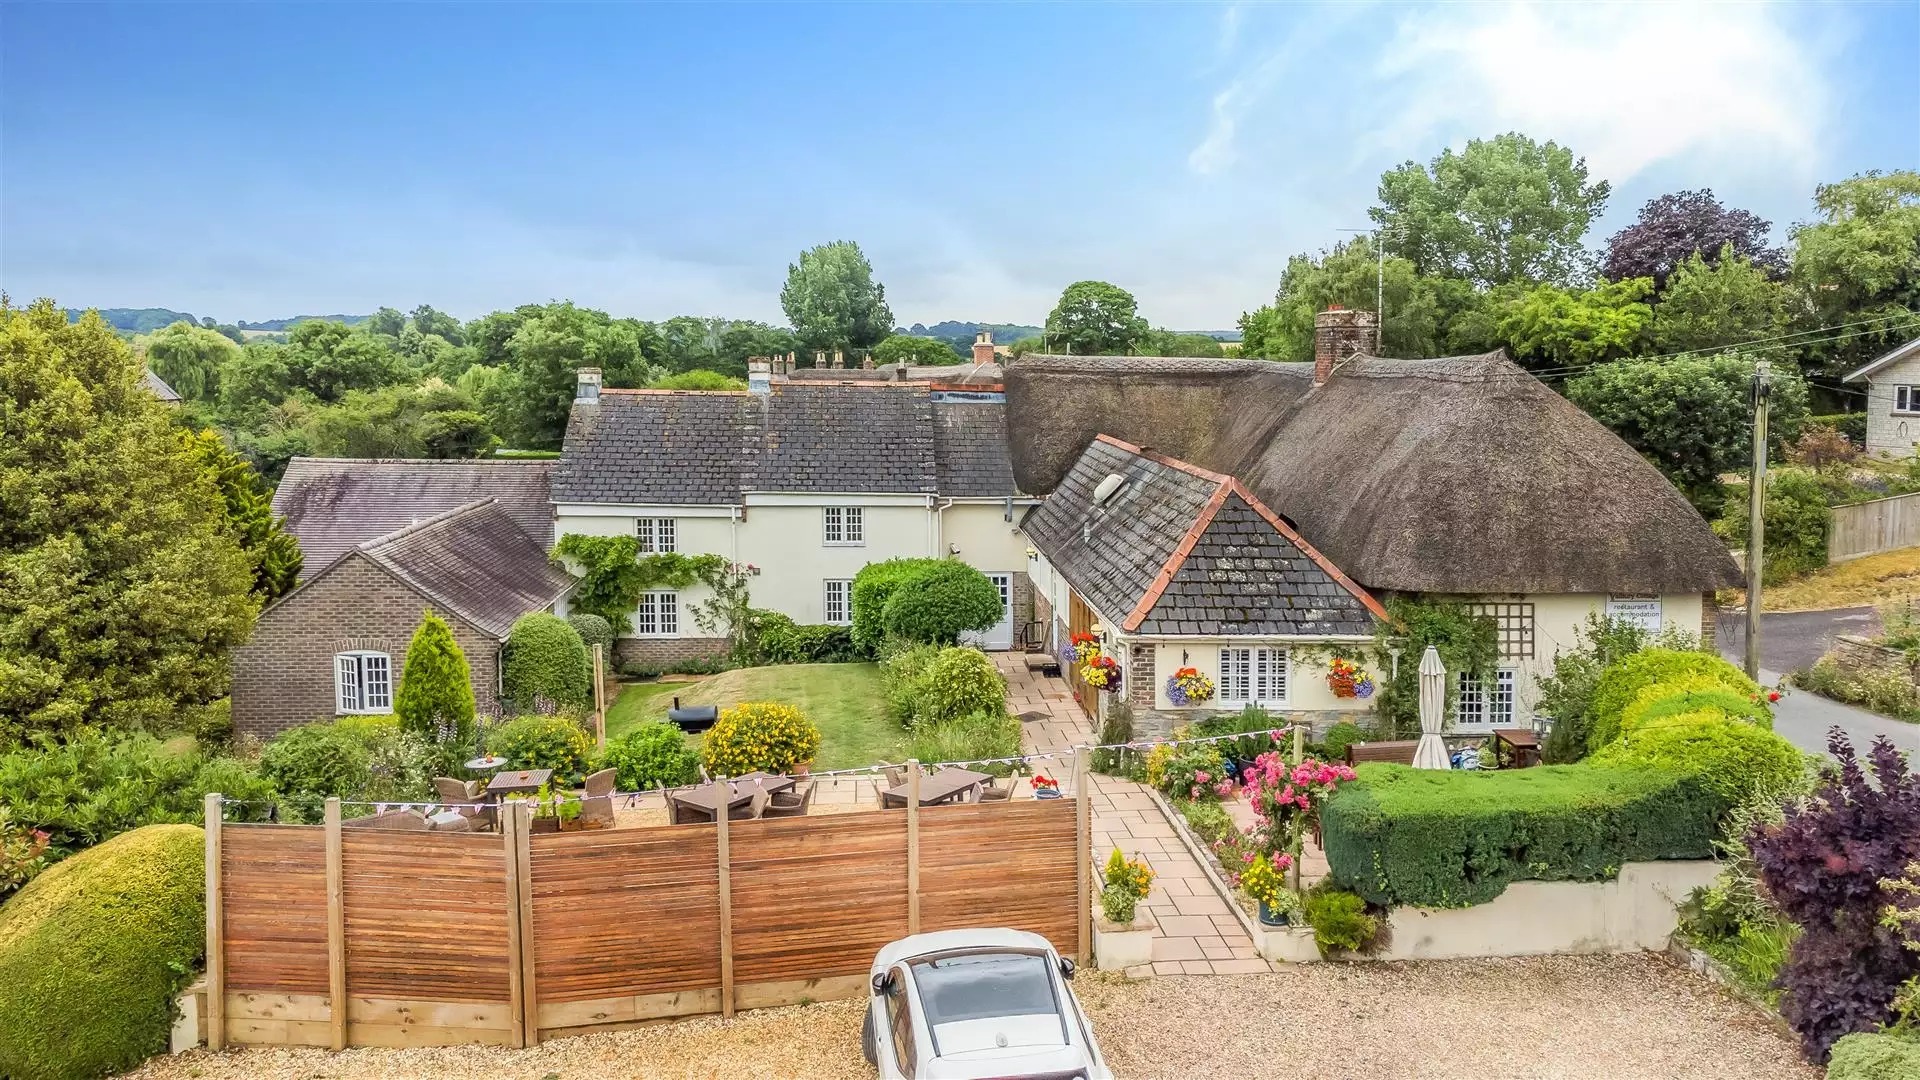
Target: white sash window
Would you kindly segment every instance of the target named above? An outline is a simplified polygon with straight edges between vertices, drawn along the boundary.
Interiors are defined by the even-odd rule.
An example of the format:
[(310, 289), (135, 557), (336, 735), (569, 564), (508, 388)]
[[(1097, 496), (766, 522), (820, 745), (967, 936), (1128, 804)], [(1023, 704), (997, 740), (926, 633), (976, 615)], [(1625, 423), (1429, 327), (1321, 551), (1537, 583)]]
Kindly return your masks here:
[(390, 655), (380, 652), (356, 651), (336, 655), (336, 711), (341, 714), (390, 714), (392, 707)]

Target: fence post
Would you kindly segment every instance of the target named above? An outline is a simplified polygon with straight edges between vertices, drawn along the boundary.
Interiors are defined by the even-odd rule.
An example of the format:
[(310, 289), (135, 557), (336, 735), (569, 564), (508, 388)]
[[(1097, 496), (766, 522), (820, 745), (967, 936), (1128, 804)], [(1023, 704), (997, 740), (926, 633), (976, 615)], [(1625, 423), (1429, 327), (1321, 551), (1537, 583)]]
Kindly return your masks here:
[(604, 751), (606, 746), (605, 704), (604, 695), (604, 664), (603, 645), (597, 642), (593, 647), (593, 663), (596, 741), (599, 749)]
[(538, 1022), (538, 995), (536, 979), (536, 950), (533, 889), (531, 865), (531, 821), (533, 804), (522, 798), (511, 803), (515, 820), (514, 853), (518, 894), (515, 906), (515, 919), (519, 930), (518, 953), (513, 960), (521, 972), (522, 1021), (525, 1046), (537, 1046), (540, 1041)]
[(920, 906), (920, 864), (919, 817), (920, 787), (922, 766), (916, 757), (908, 760), (907, 787), (907, 844), (906, 877), (908, 908), (908, 934), (918, 934), (921, 929)]
[(1074, 748), (1073, 776), (1075, 805), (1077, 932), (1077, 964), (1086, 965), (1090, 958), (1092, 927), (1091, 913), (1090, 876), (1094, 871), (1091, 847), (1091, 809), (1088, 762), (1089, 751), (1085, 743)]
[(734, 972), (730, 877), (729, 810), (727, 798), (731, 782), (721, 777), (715, 784), (726, 786), (726, 790), (716, 791), (718, 810), (715, 816), (717, 828), (717, 877), (720, 933), (721, 1005), (723, 1018), (731, 1018), (734, 1012)]
[(221, 832), (222, 828), (222, 795), (210, 791), (204, 798), (205, 826), (205, 890), (207, 978), (207, 1046), (216, 1051), (224, 1049), (225, 991)]
[(324, 851), (327, 898), (327, 947), (329, 990), (329, 1018), (332, 1049), (339, 1051), (346, 1047), (349, 1002), (346, 989), (342, 816), (340, 798), (328, 797), (324, 805)]
[(526, 1047), (525, 998), (522, 949), (523, 923), (527, 916), (520, 904), (521, 870), (518, 851), (519, 815), (514, 803), (508, 801), (497, 809), (502, 838), (502, 851), (507, 909), (507, 946), (509, 962), (510, 1027), (510, 1044), (515, 1048)]
[(1292, 764), (1299, 765), (1304, 759), (1304, 725), (1297, 722), (1292, 727)]

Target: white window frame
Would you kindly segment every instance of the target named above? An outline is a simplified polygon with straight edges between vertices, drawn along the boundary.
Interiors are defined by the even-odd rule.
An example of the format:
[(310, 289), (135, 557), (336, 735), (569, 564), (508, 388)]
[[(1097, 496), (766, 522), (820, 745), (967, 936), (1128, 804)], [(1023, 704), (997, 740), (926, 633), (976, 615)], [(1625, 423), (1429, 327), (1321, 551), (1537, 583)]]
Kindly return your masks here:
[(1291, 652), (1286, 646), (1222, 646), (1219, 651), (1218, 701), (1238, 706), (1288, 707), (1291, 676)]
[[(824, 579), (823, 584), (823, 622), (832, 625), (851, 625), (851, 587), (852, 583), (850, 579)], [(836, 616), (836, 605), (839, 611)]]
[(335, 654), (333, 658), (337, 715), (384, 715), (392, 713), (394, 679), (391, 656), (387, 653), (373, 650), (353, 650)]
[(635, 533), (640, 555), (677, 552), (677, 520), (670, 517), (642, 517), (635, 519)]
[(678, 593), (669, 589), (641, 593), (632, 618), (633, 637), (677, 637), (679, 633), (679, 610)]
[(1465, 672), (1458, 673), (1456, 681), (1455, 727), (1461, 730), (1488, 731), (1517, 725), (1519, 721), (1517, 693), (1517, 668), (1499, 667), (1493, 670), (1491, 690), (1482, 686), (1479, 680)]
[(854, 506), (823, 506), (823, 538), (826, 546), (864, 546), (864, 513), (862, 507)]
[(1920, 385), (1906, 384), (1896, 384), (1891, 387), (1893, 400), (1893, 412), (1899, 414), (1920, 414)]

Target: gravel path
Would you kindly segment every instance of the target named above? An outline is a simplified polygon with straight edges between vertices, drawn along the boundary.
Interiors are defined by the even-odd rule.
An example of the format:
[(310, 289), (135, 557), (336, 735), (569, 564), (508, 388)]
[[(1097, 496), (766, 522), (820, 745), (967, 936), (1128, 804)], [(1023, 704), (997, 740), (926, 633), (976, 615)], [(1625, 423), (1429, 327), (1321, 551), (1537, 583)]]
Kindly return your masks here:
[[(1746, 1006), (1698, 978), (1650, 955), (1406, 964), (1309, 965), (1269, 975), (1162, 977), (1134, 982), (1097, 972), (1075, 982), (1115, 1074), (1126, 1079), (1215, 1075), (1303, 1078), (1438, 1078), (1463, 1080), (1605, 1077), (1609, 1080), (1818, 1080), (1822, 1073), (1801, 1061), (1795, 1046)], [(705, 1019), (557, 1040), (525, 1052), (483, 1048), (323, 1051), (283, 1050), (158, 1058), (131, 1075), (142, 1080), (363, 1080), (394, 1078), (413, 1080), (610, 1080), (623, 1077), (801, 1077), (827, 1080), (872, 1075), (860, 1057), (858, 1034), (862, 1002), (836, 1002), (744, 1013), (731, 1022)]]

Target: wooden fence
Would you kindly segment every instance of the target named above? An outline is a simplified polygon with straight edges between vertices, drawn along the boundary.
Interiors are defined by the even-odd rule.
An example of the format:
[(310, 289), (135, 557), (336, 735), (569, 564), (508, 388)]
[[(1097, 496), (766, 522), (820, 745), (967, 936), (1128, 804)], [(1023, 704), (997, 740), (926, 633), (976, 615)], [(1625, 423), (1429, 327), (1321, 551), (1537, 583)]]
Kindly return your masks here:
[(1005, 926), (1037, 932), (1084, 961), (1090, 942), (1089, 817), (1086, 799), (972, 804), (646, 828), (531, 834), (524, 803), (509, 808), (498, 835), (342, 829), (336, 801), (322, 826), (222, 824), (218, 795), (207, 803), (208, 1045), (410, 1046), (473, 1042), (526, 1047), (548, 1036), (625, 1026), (661, 1018), (865, 994), (868, 966), (882, 945), (910, 933), (973, 926)]
[(1833, 507), (1828, 534), (1829, 563), (1834, 564), (1898, 548), (1920, 545), (1920, 492)]

